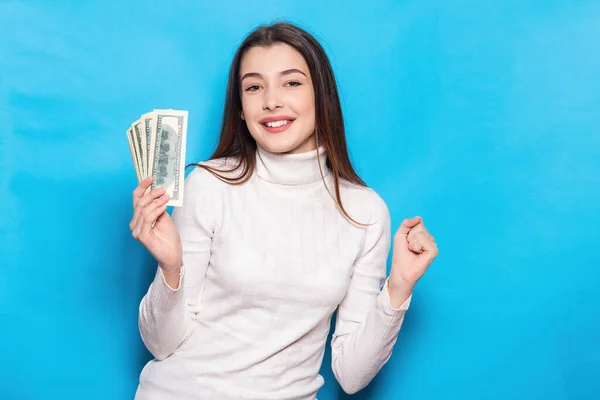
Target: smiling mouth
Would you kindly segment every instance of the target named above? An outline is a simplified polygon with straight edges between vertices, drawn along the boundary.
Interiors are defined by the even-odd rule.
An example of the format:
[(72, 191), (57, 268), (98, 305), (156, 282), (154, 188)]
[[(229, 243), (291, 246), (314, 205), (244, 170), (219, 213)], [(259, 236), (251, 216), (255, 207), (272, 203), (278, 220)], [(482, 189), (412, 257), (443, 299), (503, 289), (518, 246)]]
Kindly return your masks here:
[(261, 125), (263, 125), (270, 128), (276, 128), (284, 126), (289, 124), (294, 121), (292, 120), (282, 120), (278, 121), (274, 121), (266, 122)]

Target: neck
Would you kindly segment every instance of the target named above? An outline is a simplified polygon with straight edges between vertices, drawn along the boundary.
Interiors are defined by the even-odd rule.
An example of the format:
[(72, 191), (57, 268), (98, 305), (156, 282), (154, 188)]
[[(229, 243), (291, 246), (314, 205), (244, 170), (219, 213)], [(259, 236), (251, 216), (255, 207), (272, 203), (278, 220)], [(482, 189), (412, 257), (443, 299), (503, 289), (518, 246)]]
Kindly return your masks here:
[(257, 145), (257, 158), (256, 173), (262, 179), (271, 183), (282, 185), (295, 186), (307, 185), (313, 183), (322, 179), (321, 172), (325, 177), (331, 172), (326, 165), (327, 155), (324, 147), (321, 146), (316, 149), (307, 152), (290, 154), (286, 153), (273, 153)]

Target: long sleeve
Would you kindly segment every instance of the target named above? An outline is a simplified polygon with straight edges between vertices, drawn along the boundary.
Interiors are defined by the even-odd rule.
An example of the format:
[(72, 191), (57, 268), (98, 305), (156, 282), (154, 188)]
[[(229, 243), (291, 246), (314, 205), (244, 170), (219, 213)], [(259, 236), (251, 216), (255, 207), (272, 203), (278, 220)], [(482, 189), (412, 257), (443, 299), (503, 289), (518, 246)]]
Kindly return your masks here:
[(141, 336), (144, 343), (157, 360), (165, 359), (176, 351), (191, 335), (194, 327), (193, 321), (201, 306), (200, 302), (202, 286), (208, 267), (215, 224), (215, 210), (214, 189), (208, 171), (197, 167), (185, 180), (183, 206), (173, 208), (172, 219), (181, 237), (183, 252), (183, 265), (178, 288), (173, 290), (167, 283), (160, 267), (158, 267), (155, 277), (140, 304), (138, 323)]
[(363, 251), (356, 263), (347, 294), (339, 306), (336, 321), (336, 326), (331, 345), (332, 349), (332, 368), (335, 376), (344, 391), (350, 394), (355, 393), (367, 386), (372, 379), (389, 359), (412, 296), (398, 309), (391, 308), (386, 277), (386, 265), (391, 243), (391, 224), (389, 211), (384, 201), (373, 192), (375, 197), (371, 223), (366, 229)]

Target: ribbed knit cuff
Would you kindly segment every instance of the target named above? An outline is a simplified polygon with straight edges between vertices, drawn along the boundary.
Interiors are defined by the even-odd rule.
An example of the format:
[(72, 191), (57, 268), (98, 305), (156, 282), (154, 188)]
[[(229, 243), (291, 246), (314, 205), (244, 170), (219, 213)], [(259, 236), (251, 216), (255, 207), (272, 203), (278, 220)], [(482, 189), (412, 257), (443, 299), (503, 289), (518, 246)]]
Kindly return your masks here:
[(166, 277), (164, 275), (162, 268), (159, 267), (160, 273), (162, 277), (163, 282), (166, 287), (172, 291), (179, 291), (179, 289), (181, 289), (183, 281), (184, 272), (184, 268), (183, 264), (180, 268), (179, 275), (179, 283), (177, 289), (174, 289), (169, 286), (166, 281)]
[(399, 308), (395, 308), (391, 306), (391, 302), (388, 289), (389, 277), (386, 280), (382, 290), (379, 296), (378, 300), (381, 304), (380, 305), (383, 311), (388, 315), (393, 316), (399, 313), (403, 313), (409, 309), (412, 297), (412, 293)]
[(403, 322), (404, 315), (409, 307), (412, 298), (412, 294), (398, 309), (392, 307), (387, 286), (389, 281), (387, 279), (377, 299), (377, 305), (376, 310), (379, 322), (378, 336), (387, 339), (391, 339), (397, 335)]
[(159, 266), (159, 273), (155, 280), (153, 285), (152, 296), (158, 308), (165, 312), (169, 312), (184, 300), (184, 292), (182, 289), (184, 282), (184, 267), (181, 265), (179, 277), (179, 284), (176, 290), (174, 289), (167, 284), (166, 279), (161, 268)]

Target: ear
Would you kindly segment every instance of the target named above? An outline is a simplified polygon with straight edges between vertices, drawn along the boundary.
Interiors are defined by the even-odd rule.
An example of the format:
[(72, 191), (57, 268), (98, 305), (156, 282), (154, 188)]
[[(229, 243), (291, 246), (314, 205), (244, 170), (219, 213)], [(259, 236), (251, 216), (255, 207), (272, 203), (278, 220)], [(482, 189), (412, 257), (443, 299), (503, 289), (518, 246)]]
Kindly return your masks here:
[(245, 120), (243, 111), (241, 111), (240, 114), (241, 119), (244, 120)]

